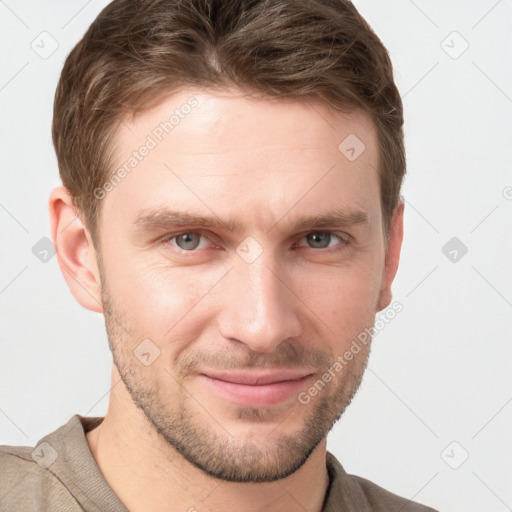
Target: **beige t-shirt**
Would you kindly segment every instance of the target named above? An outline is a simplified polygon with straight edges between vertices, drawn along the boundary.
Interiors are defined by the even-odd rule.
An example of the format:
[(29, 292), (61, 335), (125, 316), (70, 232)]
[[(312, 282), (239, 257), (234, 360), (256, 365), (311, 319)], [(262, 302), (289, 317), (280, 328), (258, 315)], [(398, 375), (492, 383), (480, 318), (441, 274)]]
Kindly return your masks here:
[[(35, 447), (0, 446), (0, 512), (39, 511), (65, 512), (88, 511), (128, 512), (126, 508), (106, 481), (89, 448), (85, 433), (97, 426), (104, 418), (83, 417), (75, 414), (69, 422), (41, 439)], [(327, 466), (330, 482), (322, 512), (371, 512), (435, 512), (434, 510), (397, 496), (362, 478), (347, 474), (333, 455), (327, 452)]]

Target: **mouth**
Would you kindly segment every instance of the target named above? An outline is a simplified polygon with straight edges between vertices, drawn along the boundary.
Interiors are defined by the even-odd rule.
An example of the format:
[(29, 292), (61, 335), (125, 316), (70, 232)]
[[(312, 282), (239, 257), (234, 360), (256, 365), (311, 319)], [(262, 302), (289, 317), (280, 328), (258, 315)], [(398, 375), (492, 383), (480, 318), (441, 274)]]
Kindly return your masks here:
[(296, 398), (299, 392), (303, 390), (308, 380), (313, 374), (311, 370), (268, 369), (252, 371), (247, 370), (217, 371), (206, 371), (199, 375), (214, 392), (222, 398), (241, 406), (250, 407), (271, 407)]

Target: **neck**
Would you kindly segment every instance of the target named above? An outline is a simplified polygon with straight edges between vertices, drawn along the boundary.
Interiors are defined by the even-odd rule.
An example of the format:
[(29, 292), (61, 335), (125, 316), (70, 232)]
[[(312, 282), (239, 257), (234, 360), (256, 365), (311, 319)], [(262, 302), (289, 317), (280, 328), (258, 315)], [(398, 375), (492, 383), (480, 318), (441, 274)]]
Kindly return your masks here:
[(289, 477), (268, 483), (236, 483), (219, 480), (209, 476), (188, 462), (156, 433), (141, 411), (132, 402), (129, 394), (114, 367), (112, 376), (113, 384), (108, 411), (102, 423), (86, 435), (92, 453), (105, 478), (116, 494), (131, 512), (147, 512), (165, 510), (185, 510), (190, 512), (243, 510), (250, 512), (307, 511), (320, 512), (328, 485), (328, 476), (326, 466), (326, 439), (319, 444), (303, 466)]

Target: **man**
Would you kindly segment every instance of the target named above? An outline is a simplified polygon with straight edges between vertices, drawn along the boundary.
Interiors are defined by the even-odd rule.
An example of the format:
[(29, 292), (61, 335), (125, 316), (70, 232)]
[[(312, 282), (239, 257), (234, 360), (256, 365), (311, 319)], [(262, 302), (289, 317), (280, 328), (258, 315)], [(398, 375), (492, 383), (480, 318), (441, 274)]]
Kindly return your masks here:
[(53, 136), (63, 184), (50, 195), (50, 214), (59, 263), (74, 297), (86, 308), (103, 314), (114, 360), (109, 408), (104, 419), (75, 416), (65, 425), (41, 440), (36, 447), (2, 447), (2, 486), (10, 489), (0, 504), (1, 510), (213, 511), (234, 509), (247, 511), (432, 510), (395, 495), (362, 478), (349, 475), (326, 449), (326, 436), (357, 391), (369, 356), (370, 336), (376, 313), (391, 304), (391, 285), (398, 267), (404, 210), (398, 195), (405, 170), (401, 104), (386, 49), (349, 2), (333, 0), (228, 1), (198, 0), (133, 2), (121, 0), (107, 6), (66, 60), (55, 98)]

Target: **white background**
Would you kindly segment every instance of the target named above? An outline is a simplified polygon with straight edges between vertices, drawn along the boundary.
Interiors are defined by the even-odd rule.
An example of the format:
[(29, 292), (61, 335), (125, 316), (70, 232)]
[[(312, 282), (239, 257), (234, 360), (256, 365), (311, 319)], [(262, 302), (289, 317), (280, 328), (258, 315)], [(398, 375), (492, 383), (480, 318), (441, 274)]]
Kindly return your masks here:
[[(444, 511), (512, 511), (512, 454), (511, 323), (511, 242), (512, 178), (510, 171), (512, 144), (512, 2), (508, 0), (456, 1), (362, 0), (355, 3), (390, 51), (405, 108), (408, 174), (403, 190), (406, 201), (406, 233), (400, 270), (394, 287), (395, 297), (405, 309), (375, 338), (368, 370), (358, 396), (330, 435), (329, 447), (348, 471), (365, 477), (394, 492)], [(47, 199), (50, 189), (60, 183), (50, 135), (53, 96), (63, 61), (106, 2), (95, 1), (37, 2), (7, 0), (0, 3), (0, 103), (1, 107), (0, 274), (1, 344), (0, 371), (0, 443), (34, 445), (38, 439), (67, 421), (74, 414), (104, 416), (108, 398), (111, 361), (102, 316), (83, 310), (69, 293), (54, 257), (44, 264), (31, 252), (34, 245), (49, 233)], [(441, 249), (454, 236), (469, 249), (453, 263)], [(32, 49), (44, 37), (47, 52), (57, 41), (57, 50), (45, 60)]]

